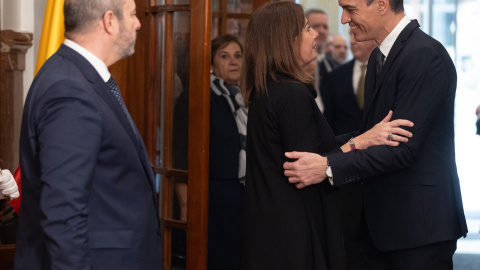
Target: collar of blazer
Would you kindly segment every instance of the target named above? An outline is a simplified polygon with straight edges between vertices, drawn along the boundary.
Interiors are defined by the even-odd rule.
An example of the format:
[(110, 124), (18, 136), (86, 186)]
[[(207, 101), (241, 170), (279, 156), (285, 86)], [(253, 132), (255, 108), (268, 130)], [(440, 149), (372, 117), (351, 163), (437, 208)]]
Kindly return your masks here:
[(102, 97), (109, 106), (113, 111), (132, 141), (138, 149), (138, 145), (136, 137), (123, 111), (115, 97), (110, 93), (110, 90), (106, 84), (93, 66), (81, 55), (69, 47), (62, 44), (57, 53), (62, 56), (68, 59), (78, 66), (79, 70), (83, 73), (86, 79), (91, 82), (97, 94)]
[[(370, 72), (367, 76), (371, 78), (369, 78), (370, 84), (369, 88), (374, 87), (374, 91), (369, 93), (365, 92), (365, 110), (363, 116), (363, 122), (366, 123), (366, 119), (369, 112), (374, 103), (375, 98), (376, 98), (381, 87), (384, 81), (385, 77), (389, 70), (392, 66), (395, 60), (402, 50), (404, 46), (405, 40), (406, 42), (415, 29), (419, 28), (419, 24), (417, 20), (412, 20), (402, 31), (398, 37), (395, 41), (384, 64), (383, 68), (378, 77), (374, 78), (376, 72)], [(368, 62), (368, 70), (373, 71), (375, 70), (375, 61), (372, 57), (375, 55), (377, 50), (379, 50), (377, 46), (371, 54), (370, 58)], [(372, 85), (372, 81), (374, 84)]]
[(144, 167), (146, 174), (151, 186), (154, 191), (154, 177), (150, 166), (150, 162), (142, 141), (137, 139), (123, 111), (115, 97), (110, 92), (110, 90), (102, 78), (91, 64), (81, 55), (69, 47), (62, 44), (56, 53), (68, 59), (74, 63), (84, 75), (87, 80), (92, 83), (94, 89), (99, 96), (105, 101), (116, 116), (129, 136), (137, 151), (139, 157)]

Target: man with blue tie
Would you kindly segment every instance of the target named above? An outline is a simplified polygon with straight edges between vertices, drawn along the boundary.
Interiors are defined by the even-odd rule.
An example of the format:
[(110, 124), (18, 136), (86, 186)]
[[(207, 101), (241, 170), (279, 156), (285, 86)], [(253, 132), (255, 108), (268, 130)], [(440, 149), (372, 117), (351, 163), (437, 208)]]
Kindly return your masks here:
[[(299, 160), (284, 164), (285, 172), (291, 182), (299, 187), (323, 181), (327, 175), (329, 183), (337, 187), (362, 181), (363, 199), (363, 263), (359, 269), (378, 270), (394, 269), (409, 270), (453, 270), (452, 258), (456, 249), (457, 239), (467, 234), (467, 229), (455, 159), (454, 128), (454, 108), (457, 78), (455, 67), (450, 56), (443, 45), (423, 32), (416, 20), (411, 20), (404, 14), (403, 0), (338, 0), (343, 10), (341, 20), (343, 24), (348, 23), (357, 41), (374, 40), (377, 44), (369, 59), (365, 81), (364, 110), (359, 133), (353, 132), (337, 138), (337, 142), (350, 141), (351, 148), (342, 153), (329, 154), (325, 157), (309, 153), (286, 153), (287, 157)], [(393, 111), (392, 119), (408, 119), (415, 124), (409, 129), (413, 135), (406, 143), (400, 143), (395, 147), (380, 145), (361, 150), (364, 143), (354, 137), (377, 124), (389, 111)], [(383, 134), (390, 141), (396, 141), (400, 135)]]
[(21, 129), (20, 148), (20, 157), (22, 180), (22, 202), (15, 257), (15, 269), (76, 269), (135, 269), (146, 270), (162, 268), (162, 242), (153, 174), (143, 141), (126, 108), (116, 84), (107, 68), (121, 59), (133, 54), (137, 31), (140, 27), (134, 0), (66, 0), (64, 6), (65, 28), (65, 42), (51, 58), (46, 61), (33, 82), (26, 99)]

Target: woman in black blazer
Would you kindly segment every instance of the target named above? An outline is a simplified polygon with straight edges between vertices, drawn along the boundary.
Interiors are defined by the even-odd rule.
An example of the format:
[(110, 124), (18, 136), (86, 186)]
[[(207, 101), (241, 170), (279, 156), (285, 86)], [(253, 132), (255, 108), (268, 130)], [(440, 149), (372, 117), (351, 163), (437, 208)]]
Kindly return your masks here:
[[(241, 81), (241, 88), (249, 106), (249, 119), (247, 127), (247, 166), (245, 184), (244, 225), (242, 259), (242, 269), (254, 270), (309, 269), (345, 269), (345, 262), (341, 226), (339, 192), (326, 181), (320, 184), (299, 189), (284, 176), (283, 164), (286, 160), (284, 153), (290, 151), (307, 151), (322, 154), (351, 150), (350, 145), (346, 144), (340, 148), (336, 146), (334, 134), (315, 103), (316, 92), (310, 83), (311, 78), (304, 69), (312, 61), (317, 58), (314, 38), (318, 35), (307, 23), (301, 6), (288, 1), (267, 4), (258, 9), (252, 14), (246, 34), (244, 71)], [(383, 122), (357, 140), (373, 144), (373, 138), (382, 133), (385, 137), (387, 117)]]

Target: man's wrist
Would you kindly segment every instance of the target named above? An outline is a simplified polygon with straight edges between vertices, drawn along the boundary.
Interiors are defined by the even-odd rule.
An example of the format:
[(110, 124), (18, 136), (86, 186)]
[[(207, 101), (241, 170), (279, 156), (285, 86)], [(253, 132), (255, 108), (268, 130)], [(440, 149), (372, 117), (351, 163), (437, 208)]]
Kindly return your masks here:
[(355, 150), (356, 148), (355, 142), (353, 140), (353, 136), (351, 139), (350, 137), (349, 144), (351, 150)]

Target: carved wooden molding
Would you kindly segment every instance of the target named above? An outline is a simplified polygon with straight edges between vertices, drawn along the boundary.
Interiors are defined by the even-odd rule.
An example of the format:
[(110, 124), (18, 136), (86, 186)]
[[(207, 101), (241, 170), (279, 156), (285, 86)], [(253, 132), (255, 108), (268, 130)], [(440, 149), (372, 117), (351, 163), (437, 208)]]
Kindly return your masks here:
[(23, 72), (25, 69), (25, 55), (28, 49), (32, 46), (33, 34), (16, 32), (11, 30), (2, 30), (0, 33), (0, 124), (0, 167), (8, 169), (12, 171), (16, 169), (19, 161), (19, 142), (21, 118), (23, 107), (23, 101), (24, 97), (23, 90)]

